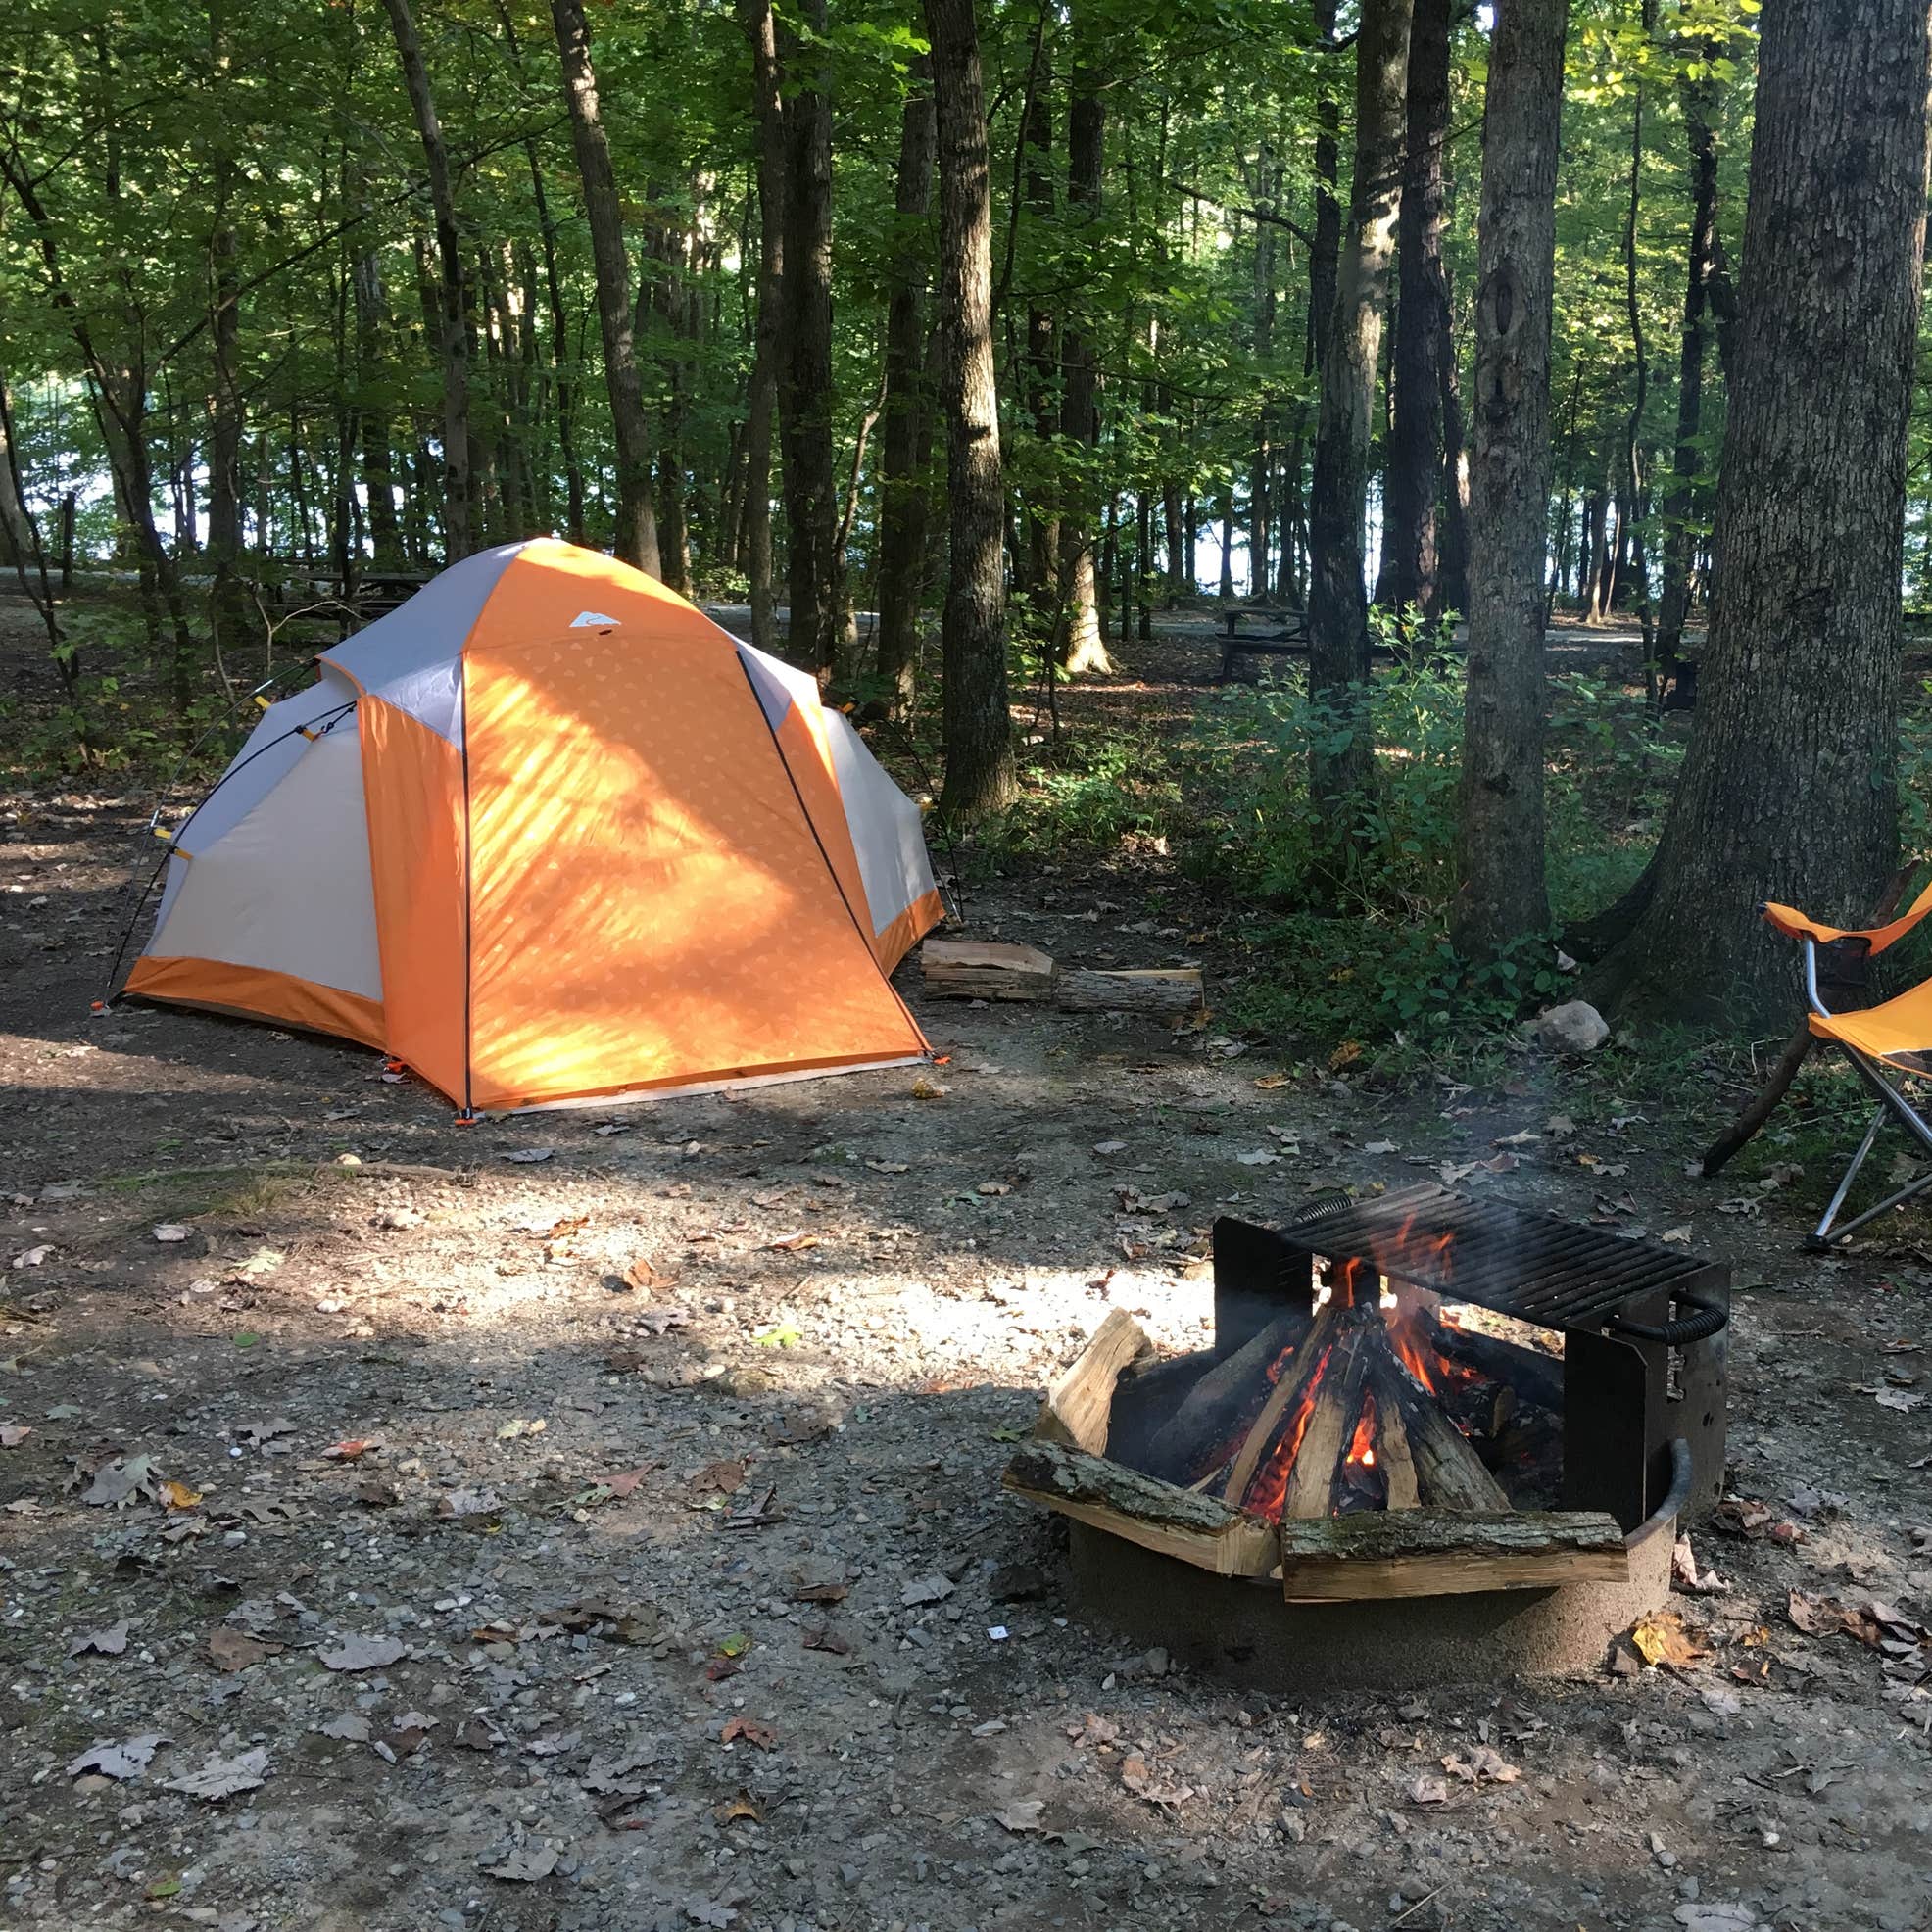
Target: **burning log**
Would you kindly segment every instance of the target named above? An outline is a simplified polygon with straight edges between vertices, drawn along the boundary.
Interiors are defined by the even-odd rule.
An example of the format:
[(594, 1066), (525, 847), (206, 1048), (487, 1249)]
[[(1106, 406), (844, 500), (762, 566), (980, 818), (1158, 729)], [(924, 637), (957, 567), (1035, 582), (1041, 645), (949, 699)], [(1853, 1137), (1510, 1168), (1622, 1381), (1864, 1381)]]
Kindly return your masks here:
[(1151, 1473), (1187, 1477), (1204, 1451), (1220, 1443), (1233, 1429), (1254, 1393), (1257, 1381), (1280, 1353), (1296, 1345), (1311, 1325), (1307, 1312), (1290, 1311), (1258, 1332), (1239, 1348), (1206, 1372), (1169, 1421), (1152, 1437), (1143, 1460)]
[(1430, 1511), (1403, 1511), (1283, 1521), (1279, 1526), (1283, 1593), (1289, 1600), (1343, 1600), (1555, 1586), (1562, 1583), (1624, 1581), (1629, 1569), (1621, 1527), (1609, 1514), (1586, 1512), (1462, 1515)]
[(1281, 1511), (1281, 1521), (1327, 1518), (1342, 1459), (1356, 1425), (1372, 1356), (1386, 1352), (1386, 1333), (1371, 1306), (1368, 1321), (1355, 1321), (1335, 1342), (1316, 1394), (1315, 1405), (1295, 1454)]
[(1462, 1511), (1508, 1511), (1510, 1499), (1458, 1428), (1403, 1362), (1391, 1351), (1379, 1352), (1371, 1367), (1372, 1384), (1379, 1409), (1398, 1417), (1406, 1433), (1422, 1501), (1437, 1507)]
[(1334, 1328), (1335, 1305), (1329, 1301), (1316, 1317), (1288, 1369), (1283, 1373), (1237, 1450), (1221, 1492), (1226, 1502), (1238, 1505), (1245, 1495), (1264, 1457), (1272, 1449), (1285, 1420), (1295, 1418), (1314, 1379), (1328, 1361), (1328, 1344)]
[(1223, 1575), (1267, 1576), (1275, 1567), (1279, 1549), (1276, 1525), (1232, 1509), (1217, 1498), (1194, 1494), (1101, 1458), (1033, 1438), (1018, 1447), (1002, 1478), (1005, 1489), (1067, 1517), (1105, 1529), (1127, 1540)]
[(1386, 1491), (1385, 1507), (1390, 1511), (1413, 1510), (1420, 1507), (1420, 1484), (1406, 1427), (1396, 1403), (1377, 1398), (1376, 1403), (1376, 1455), (1384, 1476)]
[(1520, 1398), (1560, 1414), (1564, 1405), (1563, 1360), (1424, 1313), (1429, 1339), (1441, 1355), (1514, 1390)]

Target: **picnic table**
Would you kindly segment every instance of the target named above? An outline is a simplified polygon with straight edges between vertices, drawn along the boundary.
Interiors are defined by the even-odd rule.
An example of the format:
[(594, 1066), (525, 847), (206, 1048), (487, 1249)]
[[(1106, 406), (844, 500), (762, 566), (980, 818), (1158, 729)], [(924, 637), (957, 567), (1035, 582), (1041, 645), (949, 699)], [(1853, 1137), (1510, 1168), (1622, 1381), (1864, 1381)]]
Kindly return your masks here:
[[(1218, 682), (1226, 682), (1232, 677), (1240, 655), (1289, 655), (1305, 653), (1309, 643), (1306, 613), (1300, 610), (1232, 604), (1222, 608), (1223, 651)], [(1271, 628), (1246, 632), (1240, 629), (1243, 620), (1253, 620)]]
[(346, 576), (333, 562), (297, 560), (282, 567), (265, 586), (275, 604), (324, 603), (337, 604), (344, 633), (395, 609), (422, 587), (433, 573), (422, 569), (393, 566), (358, 568)]

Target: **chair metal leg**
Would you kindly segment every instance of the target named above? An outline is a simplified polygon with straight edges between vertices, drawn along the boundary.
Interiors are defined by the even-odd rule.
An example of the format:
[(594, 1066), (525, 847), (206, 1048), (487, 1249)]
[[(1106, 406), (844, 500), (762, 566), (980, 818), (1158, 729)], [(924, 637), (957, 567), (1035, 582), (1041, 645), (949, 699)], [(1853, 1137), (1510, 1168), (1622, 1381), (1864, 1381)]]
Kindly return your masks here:
[(1838, 1184), (1818, 1225), (1807, 1241), (1807, 1247), (1820, 1248), (1829, 1246), (1832, 1224), (1844, 1202), (1856, 1178), (1873, 1145), (1888, 1111), (1882, 1104), (1875, 1108), (1871, 1120), (1862, 1139)]

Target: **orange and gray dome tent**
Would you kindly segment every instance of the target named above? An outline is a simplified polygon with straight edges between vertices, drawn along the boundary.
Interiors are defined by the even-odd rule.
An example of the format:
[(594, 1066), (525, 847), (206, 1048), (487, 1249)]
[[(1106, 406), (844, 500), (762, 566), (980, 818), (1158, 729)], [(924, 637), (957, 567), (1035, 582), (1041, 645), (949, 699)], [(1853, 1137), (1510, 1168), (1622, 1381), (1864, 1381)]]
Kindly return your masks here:
[(268, 707), (223, 777), (175, 834), (155, 928), (125, 993), (292, 1024), (383, 1048), (471, 1113), (719, 1087), (906, 1063), (928, 1056), (927, 1041), (888, 978), (907, 949), (942, 916), (914, 806), (807, 676), (741, 642), (651, 577), (601, 555), (546, 538), (477, 554), (443, 572), (401, 606), (320, 655), (318, 682)]

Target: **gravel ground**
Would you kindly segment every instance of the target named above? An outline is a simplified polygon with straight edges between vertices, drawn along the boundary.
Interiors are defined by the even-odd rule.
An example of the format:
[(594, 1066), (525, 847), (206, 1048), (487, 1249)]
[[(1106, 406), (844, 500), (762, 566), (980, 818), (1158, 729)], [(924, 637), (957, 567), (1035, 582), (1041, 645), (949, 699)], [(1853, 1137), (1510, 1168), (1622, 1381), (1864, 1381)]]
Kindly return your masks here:
[[(1152, 1022), (915, 1003), (945, 1063), (928, 1099), (904, 1070), (632, 1109), (454, 1126), (443, 1100), (357, 1048), (182, 1012), (86, 1009), (107, 956), (136, 801), (51, 793), (9, 799), (0, 832), (0, 1860), (6, 1923), (384, 1931), (732, 1926), (743, 1932), (1279, 1926), (1833, 1932), (1928, 1926), (1932, 1696), (1924, 1368), (1926, 1270), (1915, 1249), (1870, 1247), (1821, 1264), (1795, 1249), (1817, 1176), (1762, 1195), (1685, 1177), (1690, 1143), (1597, 1080), (1525, 1054), (1504, 1090), (1376, 1090)], [(1519, 1133), (1512, 1170), (1458, 1184), (1689, 1237), (1736, 1269), (1730, 1532), (1699, 1530), (1695, 1558), (1728, 1586), (1676, 1598), (1677, 1659), (1528, 1686), (1470, 1673), (1400, 1698), (1276, 1699), (1180, 1672), (1069, 1612), (1060, 1533), (998, 1489), (998, 1471), (1047, 1382), (1111, 1308), (1129, 1308), (1169, 1347), (1201, 1346), (1210, 1313), (1203, 1232), (1217, 1212), (1280, 1217), (1315, 1188), (1394, 1184), (1484, 1159)], [(975, 897), (972, 928), (1093, 964), (1223, 963), (1120, 879), (1038, 874)]]

